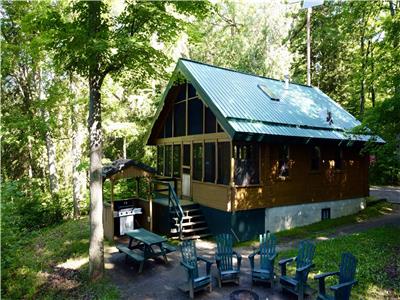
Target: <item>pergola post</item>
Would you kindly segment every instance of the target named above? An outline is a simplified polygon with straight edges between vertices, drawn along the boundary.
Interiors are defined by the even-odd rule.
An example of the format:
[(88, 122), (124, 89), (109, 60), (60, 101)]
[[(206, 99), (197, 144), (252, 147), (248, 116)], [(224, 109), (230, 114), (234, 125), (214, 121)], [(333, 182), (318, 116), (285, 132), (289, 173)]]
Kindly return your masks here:
[(110, 178), (111, 188), (111, 211), (114, 211), (114, 179), (112, 178)]
[(150, 231), (153, 231), (153, 205), (151, 191), (151, 178), (147, 178), (149, 184), (148, 185), (148, 191), (147, 191), (149, 204), (149, 208), (150, 226)]

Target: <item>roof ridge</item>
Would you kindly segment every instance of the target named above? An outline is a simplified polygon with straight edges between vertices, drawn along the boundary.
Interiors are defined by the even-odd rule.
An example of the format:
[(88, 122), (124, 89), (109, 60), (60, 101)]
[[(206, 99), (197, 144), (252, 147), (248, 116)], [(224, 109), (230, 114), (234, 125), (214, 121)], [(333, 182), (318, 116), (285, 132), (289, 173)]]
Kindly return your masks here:
[[(232, 69), (225, 67), (218, 66), (207, 63), (202, 62), (191, 59), (181, 57), (179, 60), (187, 61), (190, 62), (207, 66), (220, 69), (237, 73), (240, 73), (245, 75), (257, 77), (261, 78), (266, 79), (277, 81), (284, 83), (284, 80), (263, 76), (251, 73), (243, 72), (245, 71), (240, 71)], [(308, 85), (294, 82), (290, 82), (290, 84), (298, 85), (310, 88), (315, 88), (312, 86)]]

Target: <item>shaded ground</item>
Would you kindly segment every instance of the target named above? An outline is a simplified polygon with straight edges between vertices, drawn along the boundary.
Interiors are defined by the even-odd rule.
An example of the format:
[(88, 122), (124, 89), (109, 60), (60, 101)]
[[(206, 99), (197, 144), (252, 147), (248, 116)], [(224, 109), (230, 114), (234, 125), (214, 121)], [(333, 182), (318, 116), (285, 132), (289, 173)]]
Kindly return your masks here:
[[(177, 251), (168, 255), (169, 263), (165, 264), (161, 259), (156, 261), (151, 260), (146, 262), (143, 273), (137, 274), (138, 266), (130, 262), (125, 265), (124, 254), (119, 254), (115, 247), (106, 247), (106, 268), (108, 274), (119, 289), (123, 299), (188, 299), (187, 295), (178, 290), (178, 286), (187, 278), (184, 270), (179, 264), (181, 254)], [(236, 248), (242, 255), (241, 281), (240, 286), (233, 284), (225, 284), (222, 288), (218, 288), (215, 279), (212, 293), (204, 292), (200, 292), (196, 294), (196, 299), (229, 299), (230, 293), (238, 289), (248, 289), (257, 293), (261, 299), (296, 299), (291, 294), (282, 294), (278, 284), (272, 289), (260, 284), (252, 285), (250, 274), (250, 265), (247, 256), (252, 253), (253, 249), (250, 245), (249, 247)], [(345, 235), (387, 225), (392, 226), (400, 227), (400, 205), (394, 205), (394, 209), (392, 213), (381, 217), (364, 222), (340, 227), (334, 232), (317, 237), (315, 241), (325, 240), (338, 236)], [(197, 245), (199, 254), (212, 259), (215, 252), (215, 243), (208, 241), (204, 241), (198, 240)], [(280, 239), (278, 247), (278, 251), (286, 250), (297, 246), (299, 240), (290, 240)], [(397, 274), (398, 270), (391, 265), (387, 266), (390, 271)], [(216, 270), (214, 264), (212, 272), (215, 274)]]
[(400, 204), (400, 187), (390, 186), (371, 186), (370, 189), (370, 196), (372, 196), (378, 198), (384, 198), (388, 200), (390, 202)]

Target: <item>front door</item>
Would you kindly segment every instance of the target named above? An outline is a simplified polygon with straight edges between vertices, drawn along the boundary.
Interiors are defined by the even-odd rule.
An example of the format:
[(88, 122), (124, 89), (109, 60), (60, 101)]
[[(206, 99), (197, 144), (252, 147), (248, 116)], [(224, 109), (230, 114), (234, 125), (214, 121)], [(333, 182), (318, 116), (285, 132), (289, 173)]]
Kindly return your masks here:
[(185, 197), (190, 198), (191, 196), (191, 145), (189, 144), (184, 144), (183, 147), (183, 154), (182, 175), (182, 196)]

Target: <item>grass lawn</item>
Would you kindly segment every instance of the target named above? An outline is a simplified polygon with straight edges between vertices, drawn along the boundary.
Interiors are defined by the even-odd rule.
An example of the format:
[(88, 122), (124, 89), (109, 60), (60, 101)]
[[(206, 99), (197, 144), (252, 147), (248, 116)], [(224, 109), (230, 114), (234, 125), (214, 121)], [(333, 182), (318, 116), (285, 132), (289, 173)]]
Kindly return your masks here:
[[(52, 227), (25, 234), (17, 239), (11, 240), (2, 235), (2, 289), (1, 294), (3, 299), (61, 299), (65, 298), (76, 299), (115, 299), (119, 297), (118, 290), (106, 279), (95, 284), (90, 284), (88, 280), (88, 265), (87, 261), (89, 242), (89, 230), (88, 217), (77, 221), (71, 220)], [(77, 271), (61, 265), (69, 259), (73, 259), (78, 262)]]
[[(400, 299), (400, 228), (390, 227), (382, 227), (363, 232), (333, 239), (317, 243), (315, 259), (314, 258), (315, 267), (309, 277), (309, 282), (312, 287), (317, 289), (317, 281), (312, 279), (316, 274), (331, 271), (335, 271), (339, 269), (338, 265), (340, 261), (341, 253), (346, 252), (350, 252), (355, 255), (358, 261), (356, 277), (358, 284), (352, 289), (352, 299)], [(279, 253), (278, 260), (284, 258), (295, 256), (298, 250), (294, 249)], [(335, 283), (333, 278), (327, 281), (327, 286)], [(280, 272), (277, 267), (277, 275)]]

